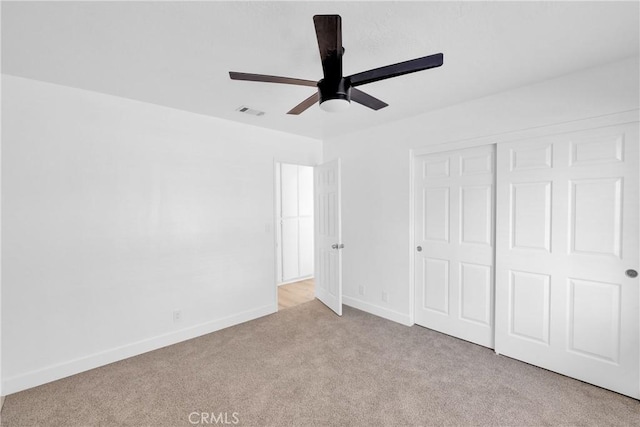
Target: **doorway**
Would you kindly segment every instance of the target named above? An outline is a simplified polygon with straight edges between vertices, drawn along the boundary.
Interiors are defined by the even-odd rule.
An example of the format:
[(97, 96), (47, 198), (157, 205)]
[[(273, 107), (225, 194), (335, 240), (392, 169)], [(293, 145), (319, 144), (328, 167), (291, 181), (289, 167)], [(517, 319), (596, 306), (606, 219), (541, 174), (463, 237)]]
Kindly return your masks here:
[(308, 279), (292, 283), (282, 285), (278, 287), (278, 310), (289, 308), (311, 301), (315, 299), (315, 287), (314, 278)]
[(304, 165), (279, 162), (275, 164), (276, 224), (276, 279), (278, 303), (278, 309), (288, 308), (314, 299), (314, 202), (313, 167)]

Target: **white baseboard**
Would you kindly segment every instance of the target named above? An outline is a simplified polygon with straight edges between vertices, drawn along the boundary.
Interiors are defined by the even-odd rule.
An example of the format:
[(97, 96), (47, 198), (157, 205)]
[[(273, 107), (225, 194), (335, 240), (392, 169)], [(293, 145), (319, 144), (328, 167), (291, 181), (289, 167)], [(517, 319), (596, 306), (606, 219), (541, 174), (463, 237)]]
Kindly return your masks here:
[(410, 320), (410, 315), (402, 313), (372, 304), (355, 298), (349, 297), (343, 295), (343, 304), (392, 321), (408, 326), (412, 326), (414, 324)]
[(224, 318), (192, 326), (165, 334), (101, 352), (54, 365), (34, 371), (5, 379), (2, 383), (2, 390), (5, 395), (11, 394), (70, 376), (167, 346), (191, 339), (276, 312), (272, 303), (255, 309), (249, 310)]

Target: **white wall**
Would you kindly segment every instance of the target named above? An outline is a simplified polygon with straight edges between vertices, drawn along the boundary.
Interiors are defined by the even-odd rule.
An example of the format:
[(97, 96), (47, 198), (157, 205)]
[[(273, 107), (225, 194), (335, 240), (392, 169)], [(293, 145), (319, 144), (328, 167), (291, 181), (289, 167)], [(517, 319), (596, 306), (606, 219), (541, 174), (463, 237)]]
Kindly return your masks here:
[[(313, 165), (320, 161), (322, 142), (116, 97), (10, 76), (3, 76), (2, 111), (2, 228), (2, 362), (3, 390), (6, 394), (276, 311), (274, 241), (274, 160)], [(182, 309), (182, 320), (174, 324), (172, 312)]]
[[(2, 76), (2, 393), (7, 394), (275, 311), (273, 229), (273, 160), (313, 165), (321, 159), (321, 142), (125, 99), (9, 76)], [(343, 158), (344, 302), (403, 323), (410, 323), (409, 149), (614, 113), (639, 108), (638, 59), (634, 58), (325, 141), (324, 159)], [(171, 311), (182, 309), (182, 321), (174, 324)], [(389, 302), (382, 302), (382, 291), (388, 292)], [(359, 284), (365, 287), (364, 296), (358, 293)]]
[[(402, 323), (411, 324), (410, 310), (411, 274), (409, 170), (410, 149), (493, 135), (631, 110), (639, 108), (639, 58), (631, 58), (624, 61), (543, 82), (355, 133), (324, 141), (324, 160), (328, 161), (338, 157), (342, 157), (343, 240), (345, 247), (343, 254), (343, 290), (345, 303)], [(389, 302), (382, 301), (382, 291), (389, 293)], [(364, 286), (364, 296), (359, 293), (359, 286)]]
[[(0, 135), (0, 411), (3, 409), (5, 392), (3, 391), (2, 380), (3, 377), (2, 372), (2, 201), (2, 194), (1, 190), (2, 186), (2, 166), (1, 168), (2, 160), (2, 139)], [(0, 101), (2, 98), (2, 82), (0, 78)], [(0, 130), (2, 127), (1, 106), (0, 108)], [(0, 23), (2, 18), (1, 13), (2, 7), (0, 5)]]

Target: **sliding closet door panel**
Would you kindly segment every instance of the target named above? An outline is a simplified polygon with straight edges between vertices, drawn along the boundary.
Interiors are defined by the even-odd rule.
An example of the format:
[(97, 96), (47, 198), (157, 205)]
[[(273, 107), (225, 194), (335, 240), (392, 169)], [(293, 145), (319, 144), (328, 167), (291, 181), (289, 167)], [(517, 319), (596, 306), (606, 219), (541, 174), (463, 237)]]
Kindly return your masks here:
[(638, 142), (638, 124), (631, 124), (502, 144), (498, 145), (496, 303), (496, 351), (509, 356), (634, 397), (640, 397), (639, 356), (639, 279), (626, 271), (638, 269)]
[(415, 158), (415, 235), (416, 249), (415, 256), (416, 302), (415, 311), (417, 324), (482, 345), (493, 348), (493, 318), (494, 198), (494, 146), (486, 146), (471, 149), (420, 156)]

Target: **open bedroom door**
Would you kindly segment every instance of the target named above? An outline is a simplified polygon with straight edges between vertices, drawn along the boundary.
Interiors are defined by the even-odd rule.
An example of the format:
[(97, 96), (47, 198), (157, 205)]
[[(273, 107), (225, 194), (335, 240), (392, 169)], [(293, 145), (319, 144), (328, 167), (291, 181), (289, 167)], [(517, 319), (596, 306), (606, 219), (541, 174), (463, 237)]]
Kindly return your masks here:
[(343, 248), (341, 232), (341, 197), (340, 158), (321, 165), (316, 166), (314, 170), (315, 214), (315, 289), (316, 297), (338, 315), (342, 315), (342, 248)]

